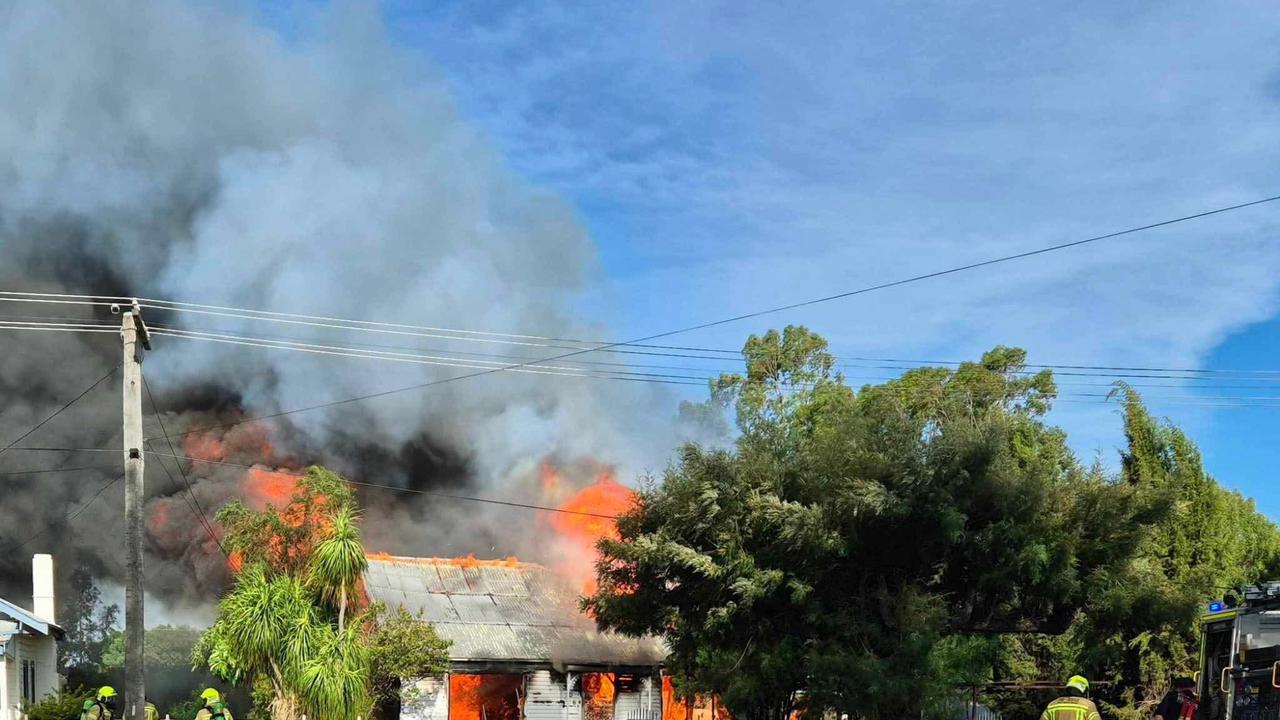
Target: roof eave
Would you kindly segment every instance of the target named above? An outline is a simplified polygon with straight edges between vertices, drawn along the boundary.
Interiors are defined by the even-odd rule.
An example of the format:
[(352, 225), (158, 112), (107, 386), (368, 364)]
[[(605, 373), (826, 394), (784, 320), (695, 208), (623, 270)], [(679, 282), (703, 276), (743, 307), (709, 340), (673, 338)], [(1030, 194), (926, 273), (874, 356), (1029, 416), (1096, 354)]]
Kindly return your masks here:
[(23, 627), (43, 635), (50, 636), (60, 640), (65, 637), (65, 631), (58, 625), (42, 620), (30, 612), (1, 598), (0, 599), (0, 615), (8, 618), (18, 623)]

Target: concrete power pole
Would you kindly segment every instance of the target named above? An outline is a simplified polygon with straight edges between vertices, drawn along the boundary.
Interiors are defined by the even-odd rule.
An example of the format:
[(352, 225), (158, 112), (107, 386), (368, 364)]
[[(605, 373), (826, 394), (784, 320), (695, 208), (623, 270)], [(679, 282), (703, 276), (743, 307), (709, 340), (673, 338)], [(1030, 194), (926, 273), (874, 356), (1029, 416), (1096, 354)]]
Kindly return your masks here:
[(123, 314), (121, 332), (123, 345), (123, 427), (125, 479), (126, 612), (125, 617), (125, 686), (123, 716), (126, 720), (144, 720), (145, 706), (144, 648), (143, 541), (144, 468), (142, 418), (142, 360), (144, 350), (150, 350), (149, 337), (141, 316), (141, 308), (135, 299), (131, 308)]

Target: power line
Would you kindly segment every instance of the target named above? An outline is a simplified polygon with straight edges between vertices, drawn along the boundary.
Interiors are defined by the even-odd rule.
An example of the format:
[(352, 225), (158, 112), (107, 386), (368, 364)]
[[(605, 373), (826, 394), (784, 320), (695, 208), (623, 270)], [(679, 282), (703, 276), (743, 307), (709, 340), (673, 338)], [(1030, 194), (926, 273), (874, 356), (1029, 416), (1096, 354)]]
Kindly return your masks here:
[[(448, 367), (468, 368), (472, 369), (502, 367), (503, 363), (482, 360), (462, 361), (452, 358), (422, 354), (367, 351), (344, 346), (271, 340), (252, 336), (186, 331), (168, 329), (153, 331), (155, 335), (256, 347), (287, 350), (306, 353)], [(701, 377), (664, 374), (615, 371), (608, 373), (573, 367), (539, 365), (535, 368), (520, 369), (515, 371), (541, 375), (607, 378), (611, 379), (664, 381), (668, 379), (677, 380), (701, 380)]]
[[(566, 366), (550, 366), (563, 372), (519, 371), (568, 377), (650, 382), (705, 387), (707, 383), (716, 379), (717, 375), (685, 375), (594, 371)], [(419, 358), (433, 358), (398, 352), (389, 357), (379, 353), (366, 353), (358, 349), (333, 345), (304, 344), (300, 347), (289, 344), (282, 345), (250, 336), (234, 335), (225, 337), (239, 339), (234, 343), (257, 347), (307, 352), (320, 352), (327, 355), (399, 362), (417, 363)], [(1159, 374), (1126, 374), (1055, 371), (1056, 376), (1102, 377), (1134, 379), (1159, 378), (1187, 381), (1212, 381), (1217, 378), (1207, 377), (1181, 378), (1175, 375)], [(1232, 389), (1272, 389), (1265, 385), (1185, 385), (1169, 383), (1134, 384), (1141, 388)], [(1231, 399), (1252, 400), (1280, 400), (1280, 397), (1258, 396), (1157, 395), (1148, 396), (1193, 400)], [(1113, 383), (1076, 383), (1057, 381), (1059, 387), (1114, 387)], [(846, 376), (850, 380), (892, 381), (896, 376)], [(917, 366), (891, 365), (854, 366), (892, 370), (916, 370)], [(421, 363), (457, 367), (487, 367), (470, 364), (440, 363), (423, 359)], [(206, 339), (219, 343), (221, 336), (207, 338), (194, 335), (169, 335), (189, 339)], [(1059, 397), (1103, 397), (1099, 394), (1079, 393), (1073, 394), (1063, 393)], [(1278, 383), (1280, 378), (1258, 378), (1250, 380), (1259, 383)], [(693, 372), (706, 371), (695, 368), (687, 368)], [(1017, 370), (1016, 374), (1034, 374)], [(804, 385), (786, 385), (788, 389)]]
[(85, 471), (92, 470), (114, 469), (119, 466), (114, 465), (98, 465), (94, 466), (85, 466), (65, 468), (53, 468), (31, 469), (16, 471), (10, 471), (0, 472), (0, 477), (19, 476), (56, 473)]
[[(1055, 370), (1099, 370), (1133, 372), (1186, 373), (1205, 374), (1248, 375), (1262, 375), (1269, 376), (1280, 375), (1280, 370), (1272, 369), (1185, 368), (1126, 366), (1116, 366), (1073, 364), (1040, 364), (1026, 363), (1022, 367)], [(908, 363), (923, 366), (960, 365), (977, 361), (935, 360), (888, 358), (845, 357), (841, 359), (868, 362)]]
[(961, 266), (927, 273), (831, 295), (636, 338), (556, 355), (540, 360), (529, 361), (430, 381), (374, 393), (259, 416), (188, 431), (189, 433), (328, 408), (487, 375), (545, 362), (552, 362), (580, 355), (621, 346), (642, 343), (784, 311), (868, 293), (1066, 249), (1253, 206), (1280, 200), (1279, 195), (1149, 224), (1029, 251), (1007, 255)]
[(2, 321), (0, 325), (0, 329), (52, 332), (104, 333), (118, 332), (118, 328), (108, 325), (59, 323), (24, 323), (8, 321)]
[[(475, 497), (441, 492), (427, 491), (423, 489), (404, 488), (374, 483), (366, 483), (359, 480), (346, 480), (355, 486), (386, 489), (390, 491), (405, 492), (421, 495), (473, 502), (484, 502), (490, 505), (505, 505), (511, 507), (523, 507), (530, 510), (544, 510), (548, 512), (560, 512), (567, 515), (585, 515), (591, 518), (601, 518), (617, 520), (616, 516), (578, 510), (567, 510), (541, 505), (531, 505), (525, 502), (514, 502), (503, 500), (495, 500), (491, 497)], [(242, 462), (231, 462), (227, 460), (210, 460), (205, 457), (195, 457), (151, 450), (151, 455), (156, 455), (195, 462), (203, 462), (208, 465), (219, 465), (250, 470), (266, 467), (263, 465), (247, 465)], [(39, 452), (121, 452), (113, 448), (91, 447), (18, 447), (13, 450), (29, 450)], [(272, 473), (300, 478), (304, 475), (296, 470), (276, 470), (265, 468)]]
[[(147, 307), (162, 310), (177, 311), (183, 306), (231, 311), (244, 314), (243, 319), (269, 319), (258, 315), (325, 320), (371, 326), (363, 327), (334, 326), (340, 329), (355, 329), (376, 331), (380, 327), (422, 329), (482, 336), (519, 338), (583, 344), (602, 343), (607, 341), (570, 339), (528, 334), (516, 334), (348, 319), (162, 300), (149, 299)], [(1280, 369), (1185, 368), (1073, 364), (1040, 364), (1026, 363), (1027, 368), (1070, 370), (1094, 370), (1222, 375), (1247, 377), (1253, 375), (1273, 376), (1280, 375)], [(591, 351), (719, 361), (734, 360), (742, 351), (729, 349), (635, 343), (613, 343), (618, 346), (689, 351), (716, 355), (695, 355), (665, 352), (641, 352), (595, 347)], [(5, 317), (46, 321), (26, 324), (37, 329), (65, 329), (108, 332), (117, 332), (117, 326), (88, 323), (79, 318), (22, 315)], [(33, 295), (37, 298), (61, 298), (58, 302), (95, 305), (118, 304), (107, 300), (130, 300), (121, 297), (61, 294), (30, 294), (10, 292), (0, 292), (4, 296)], [(539, 364), (546, 359), (506, 354), (479, 353), (435, 348), (407, 348), (403, 346), (354, 343), (363, 346), (445, 353), (455, 355), (529, 360)], [(958, 365), (969, 361), (861, 357), (832, 354), (834, 359), (847, 361), (903, 363), (922, 366)], [(702, 370), (698, 368), (647, 365), (634, 363), (608, 363), (597, 361), (573, 361), (578, 364), (694, 371)], [(195, 335), (216, 333), (181, 327), (156, 325), (161, 329)], [(299, 338), (282, 338), (278, 337), (252, 338), (302, 344)], [(47, 301), (21, 297), (0, 297), (9, 301)], [(578, 350), (583, 349), (537, 343), (522, 344)], [(840, 367), (878, 367), (841, 362)], [(1197, 380), (1201, 379), (1175, 377), (1171, 379)], [(894, 366), (883, 369), (909, 369)], [(9, 329), (26, 329), (22, 325)], [(244, 336), (228, 335), (245, 339), (251, 339)], [(68, 322), (50, 323), (55, 320)]]
[[(428, 491), (350, 480), (345, 481), (351, 484), (366, 487), (383, 489), (449, 499), (499, 505), (567, 514), (616, 519), (616, 517), (597, 513), (569, 510), (545, 506), (486, 498)], [(246, 469), (256, 469), (264, 466), (201, 458), (173, 453), (165, 453), (152, 450), (149, 454), (200, 463)], [(61, 448), (44, 447), (40, 448), (16, 448), (22, 450), (57, 452), (122, 452), (115, 449), (89, 448)], [(275, 470), (267, 469), (272, 472), (301, 478), (304, 474), (293, 470)]]
[(614, 520), (619, 520), (619, 516), (581, 511), (576, 511), (537, 505), (498, 500), (489, 498), (482, 498), (419, 490), (415, 489), (348, 480), (351, 484), (360, 486), (448, 499), (464, 501), (471, 501), (520, 508)]
[[(214, 531), (194, 492), (192, 485), (185, 471), (180, 462), (175, 462), (185, 485), (188, 495), (187, 502), (188, 506), (223, 554), (229, 556), (226, 550)], [(162, 414), (157, 405), (144, 375), (143, 386), (161, 431), (167, 443), (171, 453), (177, 453), (164, 425)], [(166, 465), (162, 461), (161, 466), (172, 481), (173, 479)]]
[[(397, 356), (435, 358), (451, 361), (457, 356), (511, 360), (533, 360), (538, 358), (507, 353), (487, 353), (453, 350), (441, 348), (374, 343), (348, 342), (342, 345), (315, 345), (301, 342), (302, 338), (265, 335), (248, 335), (232, 333), (208, 333), (218, 337), (325, 348), (354, 353), (367, 353), (366, 348), (373, 348), (372, 356), (383, 359), (379, 350), (410, 351), (414, 353), (441, 353), (445, 356), (407, 353), (385, 353), (393, 361)], [(1023, 367), (1057, 370), (1089, 369), (1123, 371), (1142, 371), (1166, 373), (1198, 373), (1215, 375), (1184, 377), (1173, 375), (1154, 375), (1150, 377), (1173, 379), (1196, 383), (1227, 379), (1265, 383), (1280, 382), (1280, 370), (1260, 370), (1194, 369), (1044, 364), (1024, 364)], [(582, 360), (569, 360), (574, 366), (579, 365), (676, 371), (690, 373), (729, 373), (741, 371), (738, 366), (726, 367), (722, 364), (732, 359), (706, 356), (668, 355), (672, 357), (690, 357), (718, 362), (721, 367), (697, 367)], [(974, 361), (936, 361), (888, 358), (864, 358), (832, 355), (837, 359), (861, 361), (836, 364), (840, 369), (909, 369), (955, 365)], [(596, 370), (592, 368), (563, 367), (559, 369), (608, 374), (615, 373), (678, 379), (696, 379), (703, 382), (714, 379), (717, 375), (705, 376), (676, 375), (663, 373), (636, 373), (624, 370)], [(201, 335), (207, 332), (152, 323), (156, 331), (171, 330), (193, 335)], [(897, 376), (859, 376), (846, 374), (846, 378), (866, 380), (890, 380)], [(1073, 374), (1082, 377), (1121, 377), (1112, 372)], [(1216, 389), (1257, 387), (1248, 385), (1226, 386), (1197, 385), (1193, 387)], [(1135, 387), (1185, 387), (1172, 384), (1135, 384)], [(883, 363), (909, 363), (909, 365), (867, 365), (866, 362)], [(1109, 386), (1111, 383), (1077, 383), (1082, 386)], [(1057, 382), (1061, 386), (1071, 386), (1070, 382)], [(662, 353), (646, 353), (651, 355), (668, 356)], [(1023, 374), (1035, 374), (1030, 371), (1019, 371)]]
[(105, 374), (86, 388), (79, 394), (12, 441), (6, 446), (0, 450), (0, 455), (12, 448), (76, 403), (100, 384), (109, 378), (121, 367), (119, 363)]
[[(68, 522), (76, 518), (90, 506), (109, 488), (124, 478), (118, 475), (117, 477), (100, 487), (87, 502), (64, 517), (62, 522)], [(4, 553), (8, 554), (18, 550), (51, 531), (56, 525), (50, 524), (45, 528), (23, 541), (5, 550)]]
[[(1004, 256), (867, 287), (736, 316), (684, 329), (651, 336), (625, 343), (605, 343), (609, 346), (638, 343), (682, 333), (823, 303), (857, 295), (1007, 262), (1094, 243), (1105, 240), (1233, 211), (1280, 200), (1280, 195), (1269, 197), (1157, 222), (1038, 249)], [(372, 325), (391, 326), (396, 324), (363, 321), (342, 321), (336, 318), (322, 318), (318, 316), (309, 316), (317, 321), (361, 322)], [(298, 318), (307, 317), (292, 314), (257, 311), (274, 316)], [(229, 307), (205, 311), (213, 313), (235, 310)]]
[[(617, 517), (608, 515), (583, 511), (576, 511), (537, 505), (495, 499), (436, 492), (351, 480), (347, 479), (349, 484), (365, 487), (376, 488), (441, 498), (482, 503), (569, 514), (611, 519), (617, 519)], [(177, 454), (166, 454), (153, 451), (152, 455), (158, 455), (196, 462), (249, 469), (254, 469), (261, 466), (225, 461), (213, 460)], [(303, 473), (292, 471), (270, 470), (273, 472), (302, 478)]]

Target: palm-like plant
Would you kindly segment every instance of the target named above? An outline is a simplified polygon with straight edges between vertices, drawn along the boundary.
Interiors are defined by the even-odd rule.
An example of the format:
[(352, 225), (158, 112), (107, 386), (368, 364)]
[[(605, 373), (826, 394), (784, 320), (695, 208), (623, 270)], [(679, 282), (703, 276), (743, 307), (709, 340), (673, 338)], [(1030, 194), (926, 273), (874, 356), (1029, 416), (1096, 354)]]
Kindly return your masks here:
[[(308, 631), (299, 632), (299, 628), (311, 628), (315, 623), (316, 614), (309, 591), (297, 580), (287, 575), (270, 575), (264, 565), (256, 563), (243, 569), (233, 589), (219, 604), (219, 618), (192, 653), (197, 664), (207, 664), (211, 671), (230, 682), (238, 682), (250, 676), (263, 675), (269, 678), (277, 699), (282, 706), (294, 706), (291, 680), (299, 675), (298, 667), (306, 658), (294, 649), (299, 635), (310, 636)], [(275, 717), (291, 718), (292, 712), (277, 713)]]
[(346, 616), (349, 597), (354, 594), (357, 582), (368, 565), (358, 526), (358, 513), (349, 506), (343, 506), (336, 511), (325, 535), (314, 547), (309, 566), (309, 584), (327, 602), (335, 603), (338, 608), (338, 635), (343, 634), (346, 628)]
[(227, 544), (244, 562), (231, 591), (221, 600), (217, 622), (203, 637), (193, 653), (193, 661), (232, 683), (254, 678), (269, 679), (273, 696), (270, 715), (277, 720), (291, 720), (303, 712), (313, 717), (342, 720), (369, 715), (372, 680), (366, 636), (372, 622), (347, 622), (349, 607), (367, 562), (360, 539), (359, 519), (349, 487), (341, 477), (320, 468), (310, 468), (286, 508), (255, 511), (235, 502), (218, 514), (228, 531)]
[(298, 686), (300, 693), (316, 718), (349, 718), (353, 716), (368, 716), (371, 705), (369, 650), (358, 630), (358, 624), (353, 624), (344, 631), (336, 631), (327, 624), (318, 631), (316, 651), (302, 664)]

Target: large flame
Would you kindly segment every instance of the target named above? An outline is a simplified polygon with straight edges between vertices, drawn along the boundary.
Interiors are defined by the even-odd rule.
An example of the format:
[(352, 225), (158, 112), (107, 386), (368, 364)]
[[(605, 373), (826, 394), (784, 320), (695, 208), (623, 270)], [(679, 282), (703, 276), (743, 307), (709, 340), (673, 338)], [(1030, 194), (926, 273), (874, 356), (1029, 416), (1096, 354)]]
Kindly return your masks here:
[[(732, 720), (731, 715), (721, 699), (715, 694), (708, 695), (696, 694), (691, 698), (678, 695), (670, 675), (662, 675), (662, 720)], [(799, 720), (794, 712), (790, 720)]]
[[(593, 594), (597, 587), (595, 565), (598, 555), (596, 545), (601, 538), (618, 538), (615, 517), (633, 508), (636, 498), (634, 492), (616, 481), (610, 468), (598, 472), (594, 482), (575, 493), (557, 505), (558, 512), (548, 513), (547, 521), (559, 538), (558, 557), (552, 565), (555, 570), (569, 579), (587, 595)], [(563, 489), (564, 482), (551, 466), (544, 465), (540, 478), (541, 487), (551, 495)]]
[(610, 673), (585, 673), (582, 677), (581, 683), (582, 693), (584, 697), (583, 708), (583, 720), (613, 720), (616, 691), (615, 677)]
[(662, 710), (663, 720), (685, 720), (688, 716), (689, 704), (686, 699), (677, 695), (672, 679), (669, 675), (662, 675)]
[(451, 674), (449, 678), (449, 703), (448, 720), (520, 720), (522, 713), (521, 695), (523, 687), (523, 675), (485, 675)]
[[(296, 489), (298, 476), (292, 473), (273, 470), (262, 467), (253, 467), (246, 472), (243, 482), (246, 504), (258, 510), (264, 509), (268, 506), (283, 508), (288, 505)], [(300, 524), (301, 519), (297, 519), (294, 525)]]
[[(201, 468), (202, 461), (218, 464), (223, 471), (239, 462), (253, 465), (239, 474), (237, 496), (250, 508), (257, 511), (276, 509), (284, 525), (293, 529), (306, 528), (313, 531), (324, 527), (326, 519), (293, 500), (300, 475), (293, 470), (269, 467), (266, 463), (280, 462), (266, 428), (256, 423), (248, 423), (223, 432), (219, 429), (191, 433), (183, 437), (183, 450), (195, 468)], [(268, 550), (278, 561), (291, 562), (310, 553), (310, 544), (295, 537), (290, 540), (277, 536), (268, 540)], [(151, 523), (158, 528), (168, 520), (168, 503), (157, 502), (152, 511)], [(230, 552), (226, 564), (234, 574), (242, 569), (244, 558), (242, 552)], [(223, 529), (216, 527), (215, 531), (220, 537)], [(316, 535), (308, 532), (303, 535)]]

